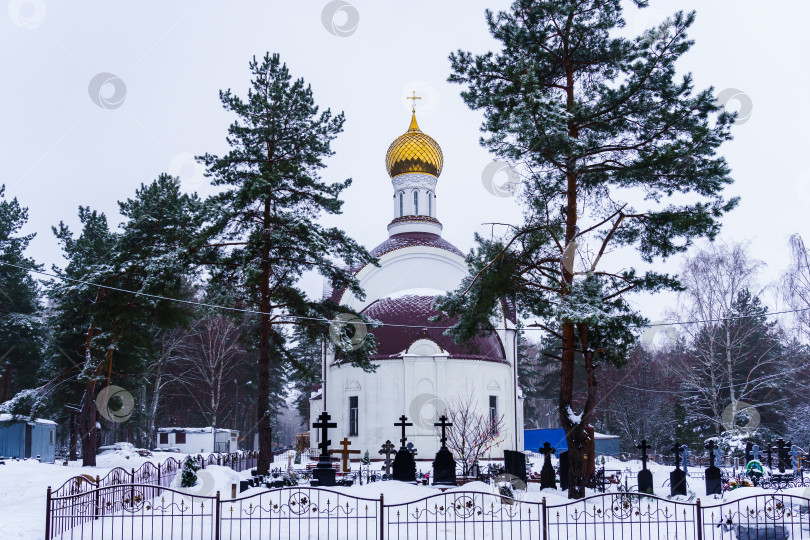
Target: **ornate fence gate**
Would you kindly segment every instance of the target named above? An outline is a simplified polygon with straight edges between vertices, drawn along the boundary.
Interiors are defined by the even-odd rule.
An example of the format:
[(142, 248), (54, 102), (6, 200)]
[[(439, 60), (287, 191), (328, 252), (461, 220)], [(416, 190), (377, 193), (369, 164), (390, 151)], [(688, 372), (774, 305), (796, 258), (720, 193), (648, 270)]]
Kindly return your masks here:
[(57, 496), (48, 491), (46, 538), (131, 540), (144, 538), (210, 540), (287, 539), (374, 540), (393, 539), (446, 540), (493, 540), (505, 538), (516, 540), (632, 539), (727, 540), (772, 540), (810, 538), (810, 502), (808, 498), (779, 493), (749, 496), (738, 500), (707, 505), (674, 501), (637, 493), (606, 493), (557, 505), (512, 499), (491, 493), (452, 490), (405, 503), (386, 504), (384, 498), (366, 498), (321, 488), (297, 487), (270, 490), (231, 500), (221, 500), (219, 493), (211, 497), (196, 496), (153, 484), (124, 484), (96, 488)]

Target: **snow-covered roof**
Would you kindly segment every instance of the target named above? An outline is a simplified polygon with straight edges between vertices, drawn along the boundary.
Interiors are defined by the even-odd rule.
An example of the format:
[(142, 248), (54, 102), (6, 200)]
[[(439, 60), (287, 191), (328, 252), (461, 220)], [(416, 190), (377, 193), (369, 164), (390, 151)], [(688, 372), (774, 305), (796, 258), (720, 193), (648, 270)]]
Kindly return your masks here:
[(594, 438), (595, 440), (600, 439), (617, 439), (620, 437), (616, 435), (605, 434), (594, 432)]
[[(0, 413), (0, 422), (10, 422), (14, 421), (21, 422), (31, 422), (30, 418), (25, 416), (15, 416), (11, 414), (7, 413)], [(56, 422), (46, 419), (38, 418), (33, 421), (40, 424), (56, 425)]]
[[(176, 432), (195, 433), (211, 433), (213, 428), (210, 426), (208, 427), (197, 428), (191, 427), (170, 427), (158, 428), (158, 432), (172, 433)], [(217, 432), (239, 433), (239, 431), (234, 429), (222, 428), (217, 428)]]

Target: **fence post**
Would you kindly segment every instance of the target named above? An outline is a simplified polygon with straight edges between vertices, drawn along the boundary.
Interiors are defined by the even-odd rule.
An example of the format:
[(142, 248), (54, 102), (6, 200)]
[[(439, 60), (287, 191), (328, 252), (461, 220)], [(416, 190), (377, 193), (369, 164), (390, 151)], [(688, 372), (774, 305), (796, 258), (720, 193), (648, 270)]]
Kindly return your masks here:
[(46, 501), (46, 513), (45, 536), (45, 540), (50, 540), (51, 524), (51, 486), (48, 486), (47, 490)]
[(215, 506), (216, 504), (215, 517), (215, 526), (214, 539), (219, 540), (220, 536), (220, 491), (216, 491), (216, 499)]
[(384, 497), (382, 493), (380, 494), (379, 509), (379, 521), (380, 525), (379, 528), (379, 536), (380, 540), (384, 540)]
[(94, 519), (98, 519), (99, 513), (100, 513), (99, 500), (100, 482), (100, 478), (97, 474), (96, 479), (96, 487), (94, 501), (95, 499), (95, 515)]
[(541, 532), (541, 537), (543, 540), (547, 540), (547, 506), (546, 499), (544, 496), (542, 499), (542, 509)]
[(160, 462), (158, 462), (157, 467), (157, 485), (160, 486), (161, 486), (161, 466)]
[(696, 540), (702, 540), (703, 536), (703, 524), (701, 504), (700, 498), (696, 498), (696, 521), (697, 527)]

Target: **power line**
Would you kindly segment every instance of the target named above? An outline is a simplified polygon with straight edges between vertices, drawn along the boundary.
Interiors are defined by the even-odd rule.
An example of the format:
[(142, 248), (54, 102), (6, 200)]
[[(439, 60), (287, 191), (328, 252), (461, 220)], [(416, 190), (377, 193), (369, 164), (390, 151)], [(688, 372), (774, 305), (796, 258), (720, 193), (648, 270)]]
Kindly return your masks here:
[[(265, 312), (188, 300), (173, 298), (120, 288), (67, 277), (9, 263), (0, 261), (0, 265), (11, 267), (52, 278), (128, 294), (196, 306), (248, 314), (265, 315), (303, 321), (323, 322), (329, 324), (337, 322), (342, 325), (347, 324), (356, 324), (367, 325), (362, 321), (354, 321), (350, 320), (336, 321), (318, 317), (308, 317)], [(629, 325), (635, 328), (648, 328), (694, 324), (702, 324), (747, 319), (759, 318), (810, 311), (809, 307), (752, 315), (745, 315), (703, 320), (679, 321), (651, 323), (640, 325)], [(452, 326), (434, 326), (381, 323), (371, 325), (375, 327), (394, 327), (413, 328), (450, 329)], [(545, 330), (538, 327), (523, 327), (522, 330)], [(292, 322), (281, 322), (276, 324), (292, 324)]]

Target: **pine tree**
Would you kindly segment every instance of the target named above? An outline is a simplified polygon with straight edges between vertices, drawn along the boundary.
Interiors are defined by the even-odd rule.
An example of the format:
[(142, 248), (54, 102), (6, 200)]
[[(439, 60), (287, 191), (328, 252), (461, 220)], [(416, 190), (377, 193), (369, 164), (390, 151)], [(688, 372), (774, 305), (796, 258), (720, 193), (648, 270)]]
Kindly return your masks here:
[[(215, 213), (209, 233), (220, 256), (212, 262), (213, 282), (239, 289), (238, 297), (244, 305), (260, 312), (257, 316), (258, 381), (257, 428), (259, 439), (258, 474), (267, 474), (272, 458), (270, 429), (273, 413), (271, 398), (271, 371), (284, 364), (289, 334), (284, 327), (297, 320), (308, 325), (313, 333), (324, 328), (311, 320), (290, 319), (290, 316), (331, 319), (337, 312), (330, 302), (311, 302), (299, 287), (299, 280), (304, 272), (316, 270), (337, 287), (346, 287), (362, 297), (362, 290), (349, 268), (371, 262), (369, 253), (339, 229), (322, 227), (316, 220), (323, 214), (340, 214), (342, 203), (339, 196), (350, 184), (350, 180), (328, 184), (319, 177), (325, 159), (332, 155), (331, 143), (343, 128), (344, 114), (333, 116), (329, 109), (319, 113), (310, 88), (302, 79), (293, 80), (287, 67), (277, 55), (266, 54), (260, 61), (255, 58), (249, 63), (253, 78), (245, 100), (229, 91), (219, 92), (223, 107), (237, 116), (228, 133), (229, 152), (221, 156), (207, 154), (201, 157), (215, 186), (225, 189), (207, 202)], [(366, 349), (346, 352), (347, 360), (368, 367)]]
[(370, 451), (366, 450), (361, 461), (362, 465), (364, 465), (368, 466), (370, 463), (370, 457), (369, 452)]
[(180, 487), (187, 488), (193, 487), (197, 484), (198, 478), (196, 473), (200, 470), (200, 466), (195, 459), (188, 455), (183, 462), (181, 473)]
[[(39, 303), (40, 290), (26, 269), (41, 269), (38, 265), (24, 253), (35, 234), (19, 235), (20, 230), (28, 220), (28, 208), (21, 207), (16, 198), (5, 200), (5, 186), (0, 185), (0, 403), (6, 402), (23, 389), (35, 386), (37, 370), (41, 361), (41, 352), (44, 336)], [(8, 412), (30, 414), (29, 410), (14, 407), (20, 403), (8, 403)]]
[(143, 295), (179, 298), (184, 296), (188, 279), (194, 272), (192, 252), (202, 220), (201, 206), (197, 197), (180, 193), (178, 179), (162, 174), (157, 180), (136, 190), (135, 198), (118, 203), (125, 220), (119, 232), (110, 231), (105, 215), (84, 207), (78, 209), (82, 230), (77, 238), (63, 222), (53, 229), (69, 262), (64, 270), (54, 269), (64, 279), (54, 282), (49, 292), (55, 303), (51, 324), (54, 328), (54, 336), (46, 372), (54, 386), (77, 381), (69, 391), (51, 392), (54, 401), (76, 400), (80, 401), (79, 430), (81, 435), (83, 466), (94, 466), (97, 441), (97, 413), (95, 399), (99, 386), (112, 384), (113, 372), (119, 384), (133, 388), (141, 383), (145, 365), (154, 353), (154, 334), (156, 327), (169, 328), (183, 323), (191, 313), (186, 305)]
[[(532, 318), (558, 342), (559, 382), (558, 397), (560, 421), (567, 434), (570, 465), (569, 498), (585, 496), (584, 455), (587, 428), (597, 404), (597, 366), (600, 361), (621, 365), (638, 332), (633, 328), (645, 321), (624, 298), (631, 292), (679, 288), (675, 277), (655, 272), (639, 273), (623, 260), (611, 268), (603, 255), (619, 249), (634, 250), (646, 263), (682, 252), (698, 237), (715, 238), (721, 216), (736, 206), (737, 199), (725, 200), (721, 192), (731, 181), (726, 162), (715, 151), (728, 138), (735, 115), (722, 111), (711, 88), (695, 92), (691, 74), (676, 80), (676, 62), (692, 45), (686, 34), (696, 15), (679, 13), (631, 40), (616, 33), (624, 24), (621, 0), (516, 0), (508, 11), (486, 14), (490, 32), (502, 45), (499, 51), (478, 55), (462, 51), (450, 55), (453, 72), (449, 81), (465, 85), (461, 95), (470, 108), (484, 112), (482, 145), (499, 158), (515, 164), (525, 179), (519, 197), (525, 220), (507, 228), (499, 239), (477, 238), (477, 249), (467, 257), (472, 277), (439, 306), (450, 314), (462, 317), (452, 332), (458, 341), (468, 339), (482, 330), (491, 330), (489, 318), (496, 315), (500, 297), (515, 301), (524, 316)], [(579, 400), (575, 394), (575, 365), (579, 364), (586, 373)], [(646, 7), (647, 0), (634, 0), (636, 7)]]

